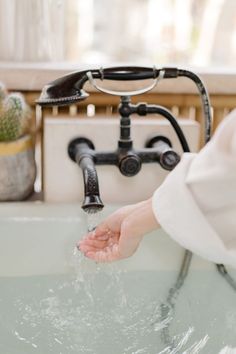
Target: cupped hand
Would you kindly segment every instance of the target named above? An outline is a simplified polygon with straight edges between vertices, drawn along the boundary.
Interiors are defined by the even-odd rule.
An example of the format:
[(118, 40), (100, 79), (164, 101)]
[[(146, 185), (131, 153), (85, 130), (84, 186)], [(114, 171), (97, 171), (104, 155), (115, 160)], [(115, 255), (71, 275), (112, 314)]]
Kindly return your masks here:
[(95, 230), (89, 233), (79, 242), (77, 246), (84, 255), (89, 258), (99, 262), (110, 262), (129, 257), (136, 251), (145, 233), (150, 232), (159, 227), (159, 225), (152, 211), (152, 203), (151, 199), (145, 200), (147, 201), (124, 207), (118, 210), (105, 219)]

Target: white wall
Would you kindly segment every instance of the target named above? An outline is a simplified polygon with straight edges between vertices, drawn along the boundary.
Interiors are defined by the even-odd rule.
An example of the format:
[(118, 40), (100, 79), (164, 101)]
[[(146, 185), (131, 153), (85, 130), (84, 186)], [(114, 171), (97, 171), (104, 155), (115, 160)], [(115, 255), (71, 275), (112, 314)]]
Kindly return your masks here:
[[(51, 202), (74, 202), (83, 200), (83, 184), (82, 173), (79, 167), (68, 157), (67, 150), (68, 145), (71, 140), (79, 136), (88, 138), (92, 140), (97, 150), (112, 151), (116, 149), (119, 136), (119, 119), (99, 118), (94, 119), (90, 118), (66, 118), (45, 117), (44, 136), (44, 164), (43, 168), (44, 172), (44, 196), (46, 201)], [(113, 166), (98, 166), (97, 169), (99, 179), (100, 191), (101, 196), (104, 203), (125, 203), (136, 202), (151, 196), (153, 192), (160, 184), (168, 173), (156, 164), (143, 165), (139, 175), (132, 177), (126, 177), (121, 174), (117, 167)], [(172, 141), (173, 145), (177, 152), (181, 153), (182, 150), (175, 133), (166, 120), (142, 119), (132, 119), (132, 136), (135, 148), (140, 148), (144, 147), (147, 140), (154, 135), (163, 135), (168, 137)], [(199, 123), (187, 119), (180, 121), (181, 125), (192, 150), (197, 152), (199, 139)]]

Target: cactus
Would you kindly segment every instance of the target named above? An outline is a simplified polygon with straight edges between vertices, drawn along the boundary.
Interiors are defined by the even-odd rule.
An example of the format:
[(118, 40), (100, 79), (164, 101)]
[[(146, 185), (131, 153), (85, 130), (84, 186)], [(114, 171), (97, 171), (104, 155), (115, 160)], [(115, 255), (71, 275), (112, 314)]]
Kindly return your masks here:
[(14, 93), (7, 95), (4, 86), (0, 84), (0, 141), (4, 142), (9, 141), (15, 140), (21, 137), (26, 131), (30, 116), (30, 112), (29, 108), (26, 104), (23, 96), (18, 93)]

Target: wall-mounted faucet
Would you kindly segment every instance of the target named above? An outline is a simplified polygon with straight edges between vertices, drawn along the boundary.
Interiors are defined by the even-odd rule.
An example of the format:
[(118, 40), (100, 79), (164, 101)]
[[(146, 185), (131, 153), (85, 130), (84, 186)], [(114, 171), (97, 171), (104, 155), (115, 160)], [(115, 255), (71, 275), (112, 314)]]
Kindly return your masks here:
[[(122, 174), (128, 177), (136, 175), (140, 170), (143, 163), (159, 163), (165, 170), (171, 170), (176, 166), (180, 159), (179, 155), (172, 149), (171, 143), (167, 137), (160, 136), (156, 136), (146, 142), (146, 146), (142, 149), (137, 150), (133, 148), (133, 142), (131, 136), (131, 121), (130, 116), (133, 114), (144, 116), (148, 114), (159, 114), (168, 119), (178, 136), (184, 151), (189, 151), (188, 145), (184, 135), (177, 121), (170, 111), (163, 107), (144, 103), (132, 104), (130, 97), (134, 95), (141, 94), (150, 90), (155, 87), (159, 80), (184, 76), (189, 78), (195, 82), (201, 95), (205, 120), (205, 140), (207, 141), (210, 136), (210, 106), (207, 92), (202, 82), (198, 76), (190, 71), (173, 68), (164, 68), (160, 69), (147, 67), (111, 67), (109, 68), (88, 70), (76, 72), (65, 76), (45, 86), (37, 103), (43, 106), (65, 105), (86, 99), (88, 95), (83, 88), (84, 84), (88, 81), (98, 90), (109, 94), (121, 96), (121, 101), (118, 109), (120, 116), (120, 137), (115, 151), (96, 151), (93, 142), (82, 136), (75, 139), (70, 142), (68, 148), (69, 157), (80, 166), (83, 172), (85, 197), (82, 206), (83, 209), (88, 212), (100, 210), (103, 206), (100, 196), (98, 178), (95, 165), (113, 165), (117, 166)], [(153, 79), (153, 83), (149, 86), (137, 91), (124, 92), (108, 90), (100, 87), (94, 79), (123, 81)]]
[[(150, 109), (154, 109), (154, 105), (141, 104), (135, 105), (131, 104), (129, 96), (122, 96), (119, 107), (120, 119), (120, 137), (118, 141), (118, 145), (116, 151), (96, 151), (93, 142), (84, 137), (79, 137), (69, 142), (68, 151), (70, 158), (74, 161), (81, 167), (83, 172), (85, 197), (82, 207), (85, 211), (90, 211), (91, 209), (98, 210), (103, 207), (99, 193), (98, 179), (95, 165), (113, 165), (117, 166), (123, 175), (129, 177), (135, 176), (140, 170), (143, 163), (159, 163), (165, 170), (171, 170), (176, 166), (180, 159), (179, 155), (172, 149), (172, 145), (168, 138), (161, 136), (156, 136), (146, 142), (146, 146), (142, 149), (137, 150), (133, 148), (133, 142), (131, 138), (131, 126), (130, 115), (135, 113), (141, 115), (147, 114)], [(162, 114), (169, 112), (161, 107), (155, 106), (155, 112)]]

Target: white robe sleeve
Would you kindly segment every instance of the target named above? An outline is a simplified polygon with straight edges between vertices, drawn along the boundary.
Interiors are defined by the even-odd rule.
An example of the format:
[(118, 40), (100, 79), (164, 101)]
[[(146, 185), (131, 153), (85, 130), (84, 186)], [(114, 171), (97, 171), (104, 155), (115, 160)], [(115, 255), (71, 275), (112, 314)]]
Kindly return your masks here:
[(222, 263), (230, 265), (236, 268), (236, 110), (235, 110), (224, 119), (211, 140), (198, 154), (188, 153), (183, 154), (181, 161), (177, 166), (167, 177), (164, 182), (156, 191), (153, 196), (152, 202), (154, 214), (162, 227), (171, 237), (185, 248), (192, 251), (200, 256), (216, 263)]

